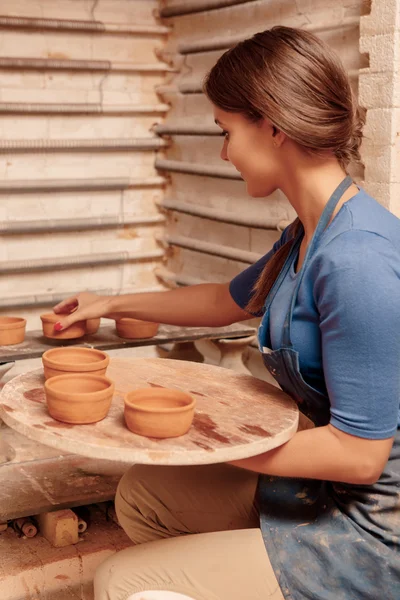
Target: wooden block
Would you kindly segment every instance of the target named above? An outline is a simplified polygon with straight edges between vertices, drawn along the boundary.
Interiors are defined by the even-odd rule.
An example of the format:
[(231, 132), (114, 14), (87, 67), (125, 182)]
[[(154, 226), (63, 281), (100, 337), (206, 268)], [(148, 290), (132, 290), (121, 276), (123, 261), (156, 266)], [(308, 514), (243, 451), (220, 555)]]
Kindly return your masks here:
[(40, 533), (55, 547), (62, 547), (75, 544), (79, 541), (78, 530), (78, 518), (74, 512), (68, 509), (58, 511), (45, 513), (37, 515), (36, 519), (39, 525)]

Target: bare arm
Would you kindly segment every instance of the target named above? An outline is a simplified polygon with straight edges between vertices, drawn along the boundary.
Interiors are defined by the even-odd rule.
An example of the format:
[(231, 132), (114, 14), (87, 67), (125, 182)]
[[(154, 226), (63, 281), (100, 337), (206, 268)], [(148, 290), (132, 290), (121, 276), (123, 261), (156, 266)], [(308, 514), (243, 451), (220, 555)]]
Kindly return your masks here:
[(343, 432), (331, 425), (297, 432), (294, 437), (285, 444), (275, 449), (260, 455), (246, 459), (230, 462), (236, 466), (260, 473), (285, 477), (309, 478), (358, 484), (371, 484), (378, 480), (387, 462), (393, 443), (393, 438), (374, 440), (360, 438)]
[(64, 329), (77, 321), (92, 318), (101, 317), (116, 318), (128, 317), (180, 326), (219, 327), (252, 318), (252, 316), (240, 308), (234, 301), (229, 292), (229, 283), (223, 284), (204, 284), (163, 292), (130, 294), (117, 296), (98, 296), (94, 294), (83, 293), (68, 299), (55, 306), (53, 311), (61, 315), (59, 321)]

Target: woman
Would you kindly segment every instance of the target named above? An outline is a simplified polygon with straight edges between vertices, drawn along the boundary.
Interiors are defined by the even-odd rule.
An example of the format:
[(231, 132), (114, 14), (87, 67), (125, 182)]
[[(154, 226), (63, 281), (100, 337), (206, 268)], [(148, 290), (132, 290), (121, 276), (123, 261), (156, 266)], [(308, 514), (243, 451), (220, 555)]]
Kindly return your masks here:
[(133, 467), (121, 480), (116, 499), (118, 518), (135, 545), (107, 560), (98, 572), (95, 584), (96, 600), (152, 598), (150, 590), (164, 590), (154, 597), (169, 598), (172, 592), (199, 600), (279, 599), (294, 600), (400, 600), (400, 441), (399, 428), (400, 370), (400, 221), (354, 184), (346, 172), (350, 160), (358, 160), (363, 120), (342, 65), (333, 52), (309, 32), (276, 26), (241, 43), (223, 55), (208, 75), (204, 87), (225, 138), (221, 157), (239, 169), (252, 197), (265, 197), (280, 188), (299, 216), (286, 230), (270, 252), (227, 284), (209, 284), (155, 294), (109, 297), (81, 294), (58, 305), (55, 312), (77, 311), (61, 318), (59, 328), (88, 317), (133, 315), (138, 318), (179, 325), (220, 326), (246, 319), (253, 315), (263, 316), (258, 341), (267, 369), (317, 427), (298, 432), (288, 443), (267, 453), (227, 465), (196, 467)]

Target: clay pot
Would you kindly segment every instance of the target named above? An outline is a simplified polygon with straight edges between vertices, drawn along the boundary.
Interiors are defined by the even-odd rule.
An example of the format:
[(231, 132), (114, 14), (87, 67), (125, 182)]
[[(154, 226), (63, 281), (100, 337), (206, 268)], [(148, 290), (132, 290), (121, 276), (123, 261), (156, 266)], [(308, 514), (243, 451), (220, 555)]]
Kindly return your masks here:
[(86, 331), (86, 325), (85, 321), (80, 321), (75, 323), (66, 329), (62, 331), (58, 332), (54, 330), (54, 324), (60, 320), (60, 316), (54, 313), (48, 313), (40, 316), (42, 321), (43, 335), (48, 338), (55, 339), (73, 339), (81, 337), (85, 335)]
[(89, 334), (94, 334), (98, 331), (100, 324), (101, 319), (99, 318), (93, 318), (95, 319), (90, 319), (86, 320), (86, 333)]
[(45, 382), (45, 391), (48, 409), (50, 416), (59, 421), (74, 424), (85, 424), (94, 423), (105, 418), (109, 410), (111, 404), (115, 386), (113, 382), (104, 376), (83, 373), (75, 374), (70, 374), (53, 377)]
[(127, 426), (132, 432), (142, 436), (158, 438), (170, 438), (184, 435), (189, 429), (193, 420), (196, 400), (189, 394), (181, 390), (161, 388), (143, 388), (131, 391), (126, 395), (124, 415)]
[(116, 325), (117, 335), (122, 338), (131, 339), (141, 339), (150, 338), (156, 335), (159, 327), (158, 323), (139, 320), (131, 318), (122, 318), (116, 321)]
[(110, 359), (106, 353), (99, 350), (88, 348), (71, 347), (67, 348), (64, 347), (60, 348), (55, 348), (48, 350), (42, 355), (42, 359), (44, 370), (45, 379), (60, 375), (67, 373), (90, 373), (98, 375), (105, 375)]
[(26, 319), (22, 318), (14, 317), (0, 317), (0, 345), (4, 346), (18, 344), (23, 342), (25, 337)]

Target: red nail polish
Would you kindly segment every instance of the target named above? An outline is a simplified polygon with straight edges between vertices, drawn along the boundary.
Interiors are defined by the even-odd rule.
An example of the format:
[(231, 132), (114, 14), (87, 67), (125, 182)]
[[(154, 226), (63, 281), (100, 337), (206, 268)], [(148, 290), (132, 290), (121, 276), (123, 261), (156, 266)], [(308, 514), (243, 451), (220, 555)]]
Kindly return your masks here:
[(55, 323), (54, 328), (55, 331), (62, 331), (63, 329), (63, 327), (61, 323), (60, 322), (56, 322), (58, 323)]

